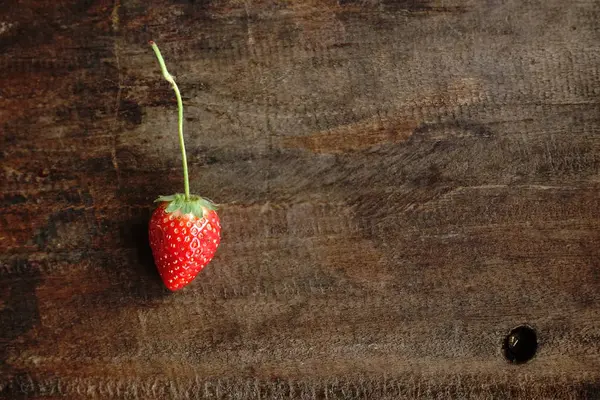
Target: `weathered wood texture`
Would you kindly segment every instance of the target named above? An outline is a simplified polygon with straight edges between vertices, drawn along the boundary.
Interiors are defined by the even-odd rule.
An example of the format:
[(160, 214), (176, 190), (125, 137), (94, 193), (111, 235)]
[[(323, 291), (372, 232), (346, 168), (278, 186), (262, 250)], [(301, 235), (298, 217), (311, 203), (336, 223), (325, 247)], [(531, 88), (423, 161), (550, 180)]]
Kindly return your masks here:
[[(0, 10), (0, 396), (7, 398), (342, 398), (600, 398), (600, 2), (596, 0), (275, 1), (5, 0)], [(214, 261), (189, 288), (171, 295), (160, 283), (148, 248), (146, 226), (155, 196), (182, 190), (174, 95), (161, 76), (147, 39), (157, 40), (184, 95), (192, 189), (222, 204), (223, 242)], [(540, 349), (532, 362), (517, 366), (504, 361), (500, 348), (505, 334), (523, 322), (538, 330)]]

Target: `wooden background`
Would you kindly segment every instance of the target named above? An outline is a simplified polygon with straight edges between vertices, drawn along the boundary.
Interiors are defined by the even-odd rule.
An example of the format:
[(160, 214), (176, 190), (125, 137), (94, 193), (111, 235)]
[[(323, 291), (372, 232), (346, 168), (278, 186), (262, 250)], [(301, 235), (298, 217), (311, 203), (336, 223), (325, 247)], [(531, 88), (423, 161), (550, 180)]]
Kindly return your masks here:
[[(600, 398), (600, 0), (365, 0), (361, 1), (187, 0), (4, 0), (0, 16), (0, 397), (14, 399), (356, 398)], [(148, 247), (146, 227), (156, 196), (182, 190), (174, 98), (146, 41), (156, 39), (183, 92), (192, 190), (222, 204), (223, 242), (213, 262), (188, 289), (172, 294), (162, 286)], [(536, 358), (524, 365), (512, 365), (502, 358), (501, 342), (510, 329), (525, 322), (537, 330), (540, 345)]]

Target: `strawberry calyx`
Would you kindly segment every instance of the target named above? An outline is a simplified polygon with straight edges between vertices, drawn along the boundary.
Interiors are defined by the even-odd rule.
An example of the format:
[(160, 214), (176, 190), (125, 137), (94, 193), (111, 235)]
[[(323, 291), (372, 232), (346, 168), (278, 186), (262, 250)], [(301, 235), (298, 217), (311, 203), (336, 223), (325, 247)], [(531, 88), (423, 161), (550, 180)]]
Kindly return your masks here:
[(184, 194), (179, 193), (167, 196), (159, 196), (154, 202), (166, 202), (165, 212), (169, 213), (173, 213), (178, 211), (182, 214), (191, 214), (198, 218), (202, 218), (210, 211), (217, 210), (218, 206), (209, 200), (197, 195), (189, 195), (189, 197)]

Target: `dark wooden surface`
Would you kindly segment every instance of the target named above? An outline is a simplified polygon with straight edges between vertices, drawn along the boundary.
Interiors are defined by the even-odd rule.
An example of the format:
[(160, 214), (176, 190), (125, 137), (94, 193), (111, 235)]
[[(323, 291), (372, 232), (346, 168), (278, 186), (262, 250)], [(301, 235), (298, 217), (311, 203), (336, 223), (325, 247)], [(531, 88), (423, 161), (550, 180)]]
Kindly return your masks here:
[[(0, 11), (0, 396), (11, 399), (179, 398), (600, 398), (600, 2), (596, 0), (269, 1), (5, 0)], [(174, 98), (146, 41), (156, 39), (184, 95), (192, 189), (222, 204), (223, 242), (212, 264), (186, 289), (173, 295), (162, 287), (148, 248), (146, 226), (155, 196), (182, 190)], [(539, 351), (531, 362), (518, 366), (507, 363), (500, 352), (503, 338), (513, 326), (527, 322), (539, 332)]]

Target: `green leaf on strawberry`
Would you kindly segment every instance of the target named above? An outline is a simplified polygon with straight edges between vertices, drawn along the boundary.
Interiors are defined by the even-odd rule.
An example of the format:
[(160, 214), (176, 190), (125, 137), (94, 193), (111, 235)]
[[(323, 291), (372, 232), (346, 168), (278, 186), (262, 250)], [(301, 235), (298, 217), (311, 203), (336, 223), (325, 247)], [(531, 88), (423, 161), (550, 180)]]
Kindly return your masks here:
[(195, 195), (191, 195), (187, 199), (185, 194), (177, 193), (177, 194), (166, 196), (160, 196), (154, 202), (165, 202), (169, 204), (166, 208), (166, 212), (171, 213), (179, 210), (182, 214), (192, 214), (196, 217), (201, 218), (204, 216), (206, 210), (213, 211), (217, 210), (219, 208), (213, 202), (200, 196)]

